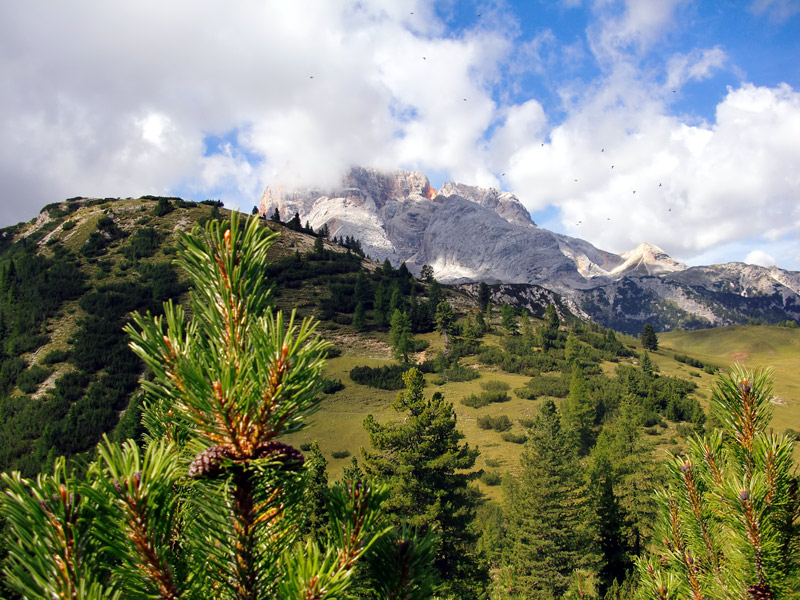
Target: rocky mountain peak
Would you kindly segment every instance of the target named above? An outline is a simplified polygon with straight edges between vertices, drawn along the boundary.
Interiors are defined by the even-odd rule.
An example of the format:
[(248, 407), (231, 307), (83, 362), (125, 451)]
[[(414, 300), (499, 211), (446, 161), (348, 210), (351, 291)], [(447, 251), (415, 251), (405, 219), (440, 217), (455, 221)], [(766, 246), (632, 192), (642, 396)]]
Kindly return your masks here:
[(674, 259), (657, 246), (643, 241), (637, 248), (619, 255), (625, 261), (609, 272), (610, 276), (635, 275), (656, 275), (664, 273), (670, 273), (687, 269), (687, 265)]
[(529, 213), (514, 194), (491, 188), (485, 188), (452, 182), (445, 182), (439, 193), (443, 196), (457, 196), (467, 199), (495, 212), (512, 224), (532, 227), (536, 225), (532, 220)]

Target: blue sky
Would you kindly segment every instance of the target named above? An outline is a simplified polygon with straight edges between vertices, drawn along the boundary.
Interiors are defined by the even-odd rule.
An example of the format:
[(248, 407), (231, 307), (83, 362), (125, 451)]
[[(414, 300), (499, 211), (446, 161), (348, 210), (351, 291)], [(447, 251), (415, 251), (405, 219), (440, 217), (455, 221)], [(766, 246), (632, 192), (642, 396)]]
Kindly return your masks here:
[(246, 211), (258, 202), (265, 185), (334, 185), (352, 165), (412, 169), (426, 173), (436, 188), (447, 179), (515, 192), (541, 226), (588, 240), (602, 249), (623, 252), (646, 240), (689, 264), (743, 261), (800, 270), (800, 0), (603, 0), (521, 1), (327, 0), (204, 2), (32, 0), (0, 3), (0, 136), (0, 225), (31, 219), (43, 205), (72, 196), (135, 196), (146, 193), (178, 194), (192, 199), (219, 198)]

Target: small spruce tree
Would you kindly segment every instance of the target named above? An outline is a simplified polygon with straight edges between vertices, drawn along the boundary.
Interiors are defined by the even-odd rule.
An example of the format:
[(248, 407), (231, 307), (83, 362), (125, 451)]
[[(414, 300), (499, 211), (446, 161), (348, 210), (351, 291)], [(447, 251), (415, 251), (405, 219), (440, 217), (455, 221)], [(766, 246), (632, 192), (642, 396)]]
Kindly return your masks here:
[(423, 396), (424, 379), (419, 370), (412, 368), (402, 376), (407, 388), (399, 393), (393, 408), (405, 415), (403, 420), (380, 424), (370, 414), (364, 422), (373, 450), (362, 450), (365, 471), (375, 480), (389, 484), (392, 493), (383, 508), (399, 523), (405, 521), (422, 533), (435, 529), (441, 536), (434, 562), (442, 580), (444, 596), (466, 600), (479, 598), (488, 580), (488, 571), (485, 563), (476, 552), (477, 533), (472, 528), (477, 500), (469, 484), (479, 473), (467, 471), (474, 466), (479, 451), (462, 442), (464, 436), (457, 428), (457, 419), (452, 405), (437, 391), (429, 400)]
[(649, 323), (645, 323), (640, 334), (640, 340), (644, 349), (651, 351), (656, 351), (658, 348), (658, 339), (654, 327)]

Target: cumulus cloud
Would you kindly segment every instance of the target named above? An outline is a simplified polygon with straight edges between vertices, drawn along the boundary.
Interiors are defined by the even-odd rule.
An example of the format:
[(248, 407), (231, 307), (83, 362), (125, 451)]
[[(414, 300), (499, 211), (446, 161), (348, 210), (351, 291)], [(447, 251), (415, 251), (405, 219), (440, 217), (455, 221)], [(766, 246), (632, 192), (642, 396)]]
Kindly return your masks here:
[[(679, 25), (685, 0), (606, 0), (561, 2), (560, 10), (588, 15), (587, 29), (564, 38), (544, 24), (524, 33), (499, 1), (471, 26), (448, 29), (448, 2), (376, 0), (194, 2), (187, 0), (63, 4), (39, 1), (0, 5), (0, 71), (5, 87), (0, 99), (0, 218), (6, 224), (32, 217), (42, 205), (74, 195), (123, 196), (145, 193), (183, 193), (224, 198), (229, 205), (252, 206), (266, 184), (331, 186), (352, 165), (416, 169), (470, 184), (500, 186), (515, 192), (531, 211), (557, 208), (562, 230), (610, 250), (625, 251), (646, 240), (687, 261), (747, 237), (790, 246), (800, 218), (796, 205), (800, 184), (795, 166), (800, 158), (800, 99), (792, 87), (736, 83), (718, 102), (714, 118), (675, 114), (673, 90), (737, 69), (723, 45), (650, 55)], [(751, 9), (770, 15), (791, 15), (795, 2), (756, 0)]]
[(756, 249), (748, 253), (744, 261), (749, 264), (757, 265), (766, 267), (775, 266), (776, 262), (775, 258), (766, 252), (758, 249)]
[(600, 95), (551, 131), (548, 144), (530, 144), (512, 155), (511, 181), (519, 195), (534, 212), (556, 202), (561, 208), (565, 228), (570, 234), (592, 240), (598, 246), (619, 252), (632, 248), (644, 240), (657, 244), (674, 255), (690, 258), (711, 246), (737, 239), (761, 236), (776, 241), (799, 230), (800, 212), (796, 199), (800, 193), (800, 178), (795, 167), (800, 159), (800, 94), (786, 85), (770, 88), (745, 85), (731, 90), (717, 108), (715, 123), (689, 126), (676, 117), (665, 116), (657, 101), (644, 98), (621, 104)]

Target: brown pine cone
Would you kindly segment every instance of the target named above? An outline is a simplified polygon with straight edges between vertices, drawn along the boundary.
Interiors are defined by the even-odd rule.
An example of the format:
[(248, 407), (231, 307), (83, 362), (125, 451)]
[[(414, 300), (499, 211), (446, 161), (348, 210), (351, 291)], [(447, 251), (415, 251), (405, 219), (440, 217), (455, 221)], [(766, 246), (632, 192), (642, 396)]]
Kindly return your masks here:
[(286, 467), (299, 468), (304, 464), (304, 458), (301, 452), (295, 448), (282, 442), (274, 441), (260, 444), (256, 447), (254, 458), (269, 458), (279, 461)]
[(234, 451), (228, 446), (219, 445), (208, 448), (196, 456), (192, 461), (189, 467), (188, 474), (189, 478), (214, 477), (218, 475), (222, 472), (222, 461), (226, 458), (230, 459), (234, 457)]
[(762, 581), (750, 587), (747, 591), (748, 597), (754, 600), (773, 600), (773, 595), (771, 589), (767, 583)]

